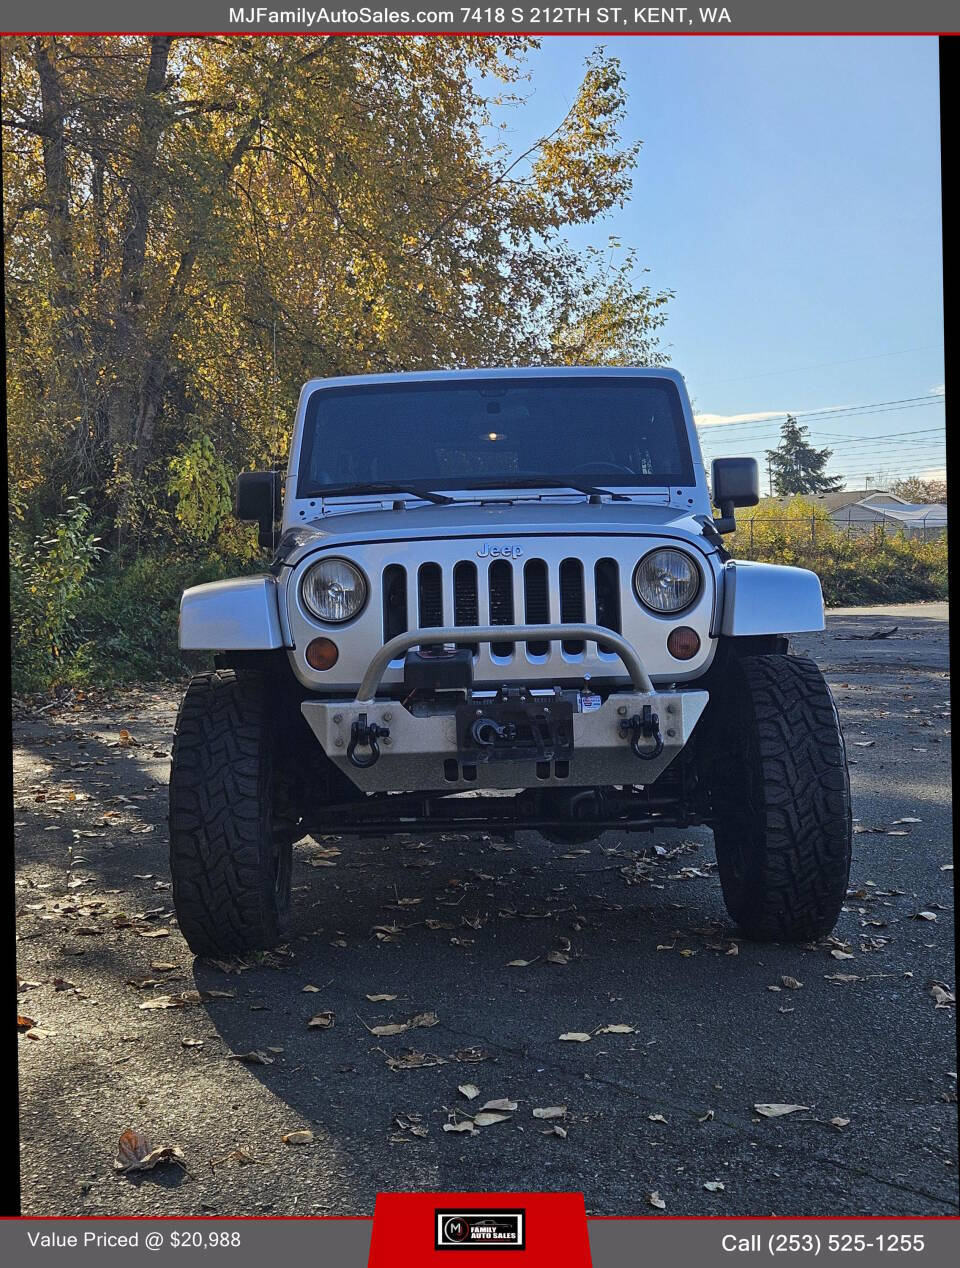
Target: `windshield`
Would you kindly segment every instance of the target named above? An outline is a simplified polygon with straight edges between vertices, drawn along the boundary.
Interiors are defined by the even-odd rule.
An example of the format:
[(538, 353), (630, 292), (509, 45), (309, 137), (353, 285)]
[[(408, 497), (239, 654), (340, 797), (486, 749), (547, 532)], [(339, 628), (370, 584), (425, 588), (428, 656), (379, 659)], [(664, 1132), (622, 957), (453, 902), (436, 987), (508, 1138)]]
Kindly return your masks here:
[(315, 391), (307, 404), (297, 496), (321, 496), (326, 492), (361, 491), (364, 484), (410, 490), (492, 488), (501, 477), (506, 485), (540, 474), (561, 485), (564, 477), (582, 484), (585, 478), (606, 485), (639, 486), (690, 485), (694, 482), (690, 450), (679, 394), (674, 383), (664, 378), (546, 376), (533, 378), (513, 377), (377, 384)]

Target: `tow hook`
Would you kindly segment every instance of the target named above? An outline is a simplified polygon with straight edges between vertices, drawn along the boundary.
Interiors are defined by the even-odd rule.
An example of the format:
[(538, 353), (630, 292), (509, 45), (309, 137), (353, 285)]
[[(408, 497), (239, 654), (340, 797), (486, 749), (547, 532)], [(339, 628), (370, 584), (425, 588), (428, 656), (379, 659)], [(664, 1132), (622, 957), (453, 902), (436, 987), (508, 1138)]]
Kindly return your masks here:
[[(361, 713), (351, 727), (351, 736), (347, 749), (348, 760), (356, 767), (363, 769), (371, 767), (378, 761), (381, 756), (378, 739), (390, 737), (390, 729), (375, 723), (368, 723), (366, 713)], [(356, 751), (358, 747), (369, 747), (369, 755), (358, 755)]]
[[(654, 713), (651, 706), (645, 705), (641, 713), (620, 721), (619, 732), (622, 737), (631, 736), (631, 749), (637, 757), (643, 760), (652, 760), (660, 755), (664, 746), (663, 738), (660, 730), (658, 714)], [(651, 749), (640, 748), (640, 739), (651, 739), (655, 740)]]
[(515, 724), (511, 723), (500, 724), (488, 717), (480, 717), (470, 726), (470, 735), (477, 745), (481, 747), (493, 747), (497, 740), (512, 741), (517, 737), (517, 728)]

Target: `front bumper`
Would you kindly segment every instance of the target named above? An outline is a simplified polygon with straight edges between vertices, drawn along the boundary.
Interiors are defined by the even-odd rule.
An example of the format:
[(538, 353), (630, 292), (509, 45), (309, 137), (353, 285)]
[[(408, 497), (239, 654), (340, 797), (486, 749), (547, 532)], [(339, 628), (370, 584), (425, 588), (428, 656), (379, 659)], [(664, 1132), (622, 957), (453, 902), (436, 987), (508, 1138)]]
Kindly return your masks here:
[[(648, 785), (655, 780), (685, 745), (707, 703), (708, 693), (702, 690), (655, 690), (637, 650), (618, 633), (592, 625), (568, 624), (560, 626), (500, 626), (421, 629), (396, 636), (373, 657), (354, 701), (305, 701), (300, 708), (327, 756), (364, 792), (466, 791), (472, 789), (511, 789), (558, 786)], [(613, 692), (597, 707), (573, 714), (573, 750), (568, 759), (543, 761), (533, 759), (464, 761), (459, 749), (455, 711), (415, 715), (396, 700), (375, 698), (382, 675), (389, 662), (416, 645), (463, 642), (521, 641), (555, 638), (600, 642), (618, 652), (631, 677), (633, 690)], [(378, 740), (379, 756), (369, 765), (359, 766), (348, 756), (355, 726), (363, 717), (366, 728), (374, 725), (390, 732)], [(658, 718), (662, 749), (651, 739), (638, 739), (625, 727), (631, 718), (642, 716), (646, 708)], [(470, 699), (481, 708), (490, 693), (479, 693)], [(550, 700), (549, 692), (536, 698)]]

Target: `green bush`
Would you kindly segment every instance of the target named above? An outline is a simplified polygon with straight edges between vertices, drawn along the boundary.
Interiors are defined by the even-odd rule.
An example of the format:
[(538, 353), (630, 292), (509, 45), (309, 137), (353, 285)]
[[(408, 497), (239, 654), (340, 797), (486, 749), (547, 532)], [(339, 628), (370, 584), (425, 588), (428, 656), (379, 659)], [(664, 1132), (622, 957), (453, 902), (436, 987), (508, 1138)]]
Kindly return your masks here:
[(262, 556), (253, 548), (247, 527), (233, 524), (208, 548), (178, 546), (172, 553), (145, 553), (129, 560), (101, 549), (87, 530), (88, 510), (81, 502), (72, 506), (33, 542), (20, 527), (11, 532), (11, 584), (13, 619), (13, 688), (15, 692), (43, 691), (66, 685), (85, 686), (176, 678), (213, 663), (206, 653), (182, 654), (178, 647), (179, 598), (186, 587), (263, 567)]
[(60, 679), (69, 668), (84, 658), (83, 640), (77, 629), (77, 614), (95, 591), (94, 569), (103, 552), (95, 535), (89, 531), (90, 510), (79, 497), (67, 497), (65, 510), (53, 520), (46, 523), (40, 533), (32, 536), (18, 516), (21, 508), (15, 505), (10, 532), (10, 574), (13, 690), (20, 691), (36, 690)]
[(878, 524), (862, 535), (852, 535), (832, 524), (824, 507), (797, 496), (784, 506), (772, 502), (738, 512), (738, 530), (724, 542), (733, 557), (800, 566), (819, 574), (827, 607), (833, 606), (946, 599), (948, 591), (946, 535), (928, 542)]
[(180, 677), (189, 668), (201, 668), (202, 656), (187, 662), (178, 647), (178, 615), (181, 594), (186, 587), (224, 577), (239, 570), (235, 563), (214, 558), (172, 558), (151, 553), (125, 563), (111, 556), (76, 614), (76, 629), (84, 650), (71, 676), (76, 682), (106, 684)]

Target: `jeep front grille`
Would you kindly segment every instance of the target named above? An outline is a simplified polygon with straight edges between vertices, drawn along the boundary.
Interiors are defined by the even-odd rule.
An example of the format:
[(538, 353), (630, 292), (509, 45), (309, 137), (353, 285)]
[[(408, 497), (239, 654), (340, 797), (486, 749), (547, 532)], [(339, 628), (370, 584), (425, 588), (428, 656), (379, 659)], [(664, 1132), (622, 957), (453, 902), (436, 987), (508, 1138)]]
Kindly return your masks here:
[(425, 563), (420, 567), (418, 575), (418, 596), (419, 628), (435, 628), (443, 625), (442, 576), (440, 565), (436, 563)]
[[(407, 568), (393, 563), (384, 570), (382, 595), (384, 640), (412, 628), (434, 628), (448, 623), (454, 626), (490, 625), (545, 624), (558, 618), (563, 622), (581, 622), (593, 618), (587, 607), (594, 608), (596, 624), (621, 633), (620, 568), (615, 558), (601, 558), (585, 574), (592, 587), (592, 603), (587, 603), (584, 565), (579, 558), (566, 558), (556, 564), (536, 557), (522, 562), (499, 558), (477, 566), (471, 561), (457, 561), (448, 577), (440, 563), (422, 563), (417, 570), (414, 591), (408, 598), (409, 583)], [(551, 645), (546, 641), (529, 641), (526, 650), (530, 657), (549, 657)], [(566, 656), (583, 656), (586, 646), (580, 640), (564, 640), (561, 646)], [(516, 651), (513, 642), (491, 644), (492, 655), (509, 659)], [(551, 612), (551, 593), (559, 610)], [(464, 643), (476, 654), (478, 647)]]
[[(460, 561), (453, 568), (454, 626), (469, 626), (479, 624), (479, 614), (477, 584), (477, 566), (470, 561)], [(478, 649), (476, 644), (460, 644), (476, 654)]]

